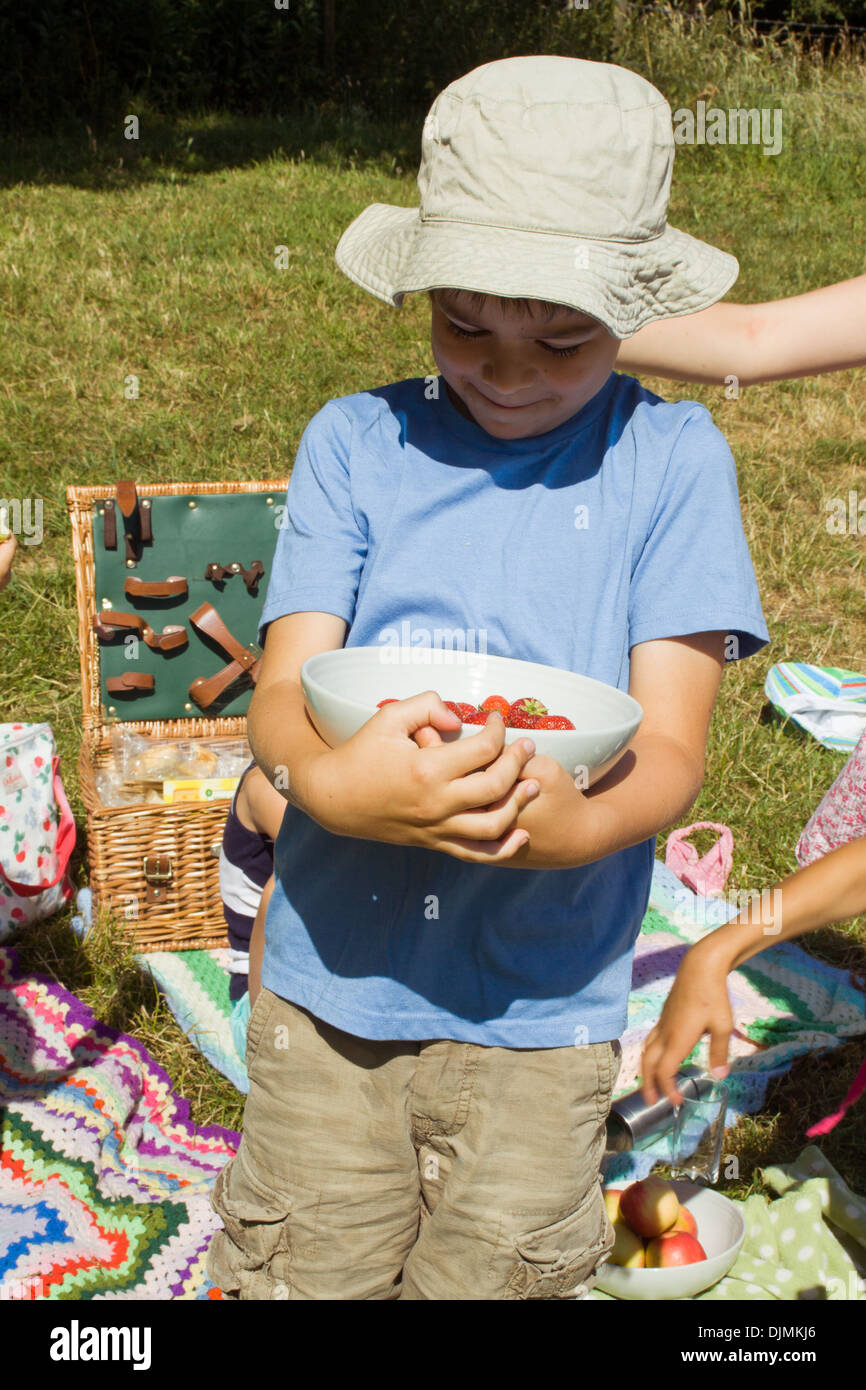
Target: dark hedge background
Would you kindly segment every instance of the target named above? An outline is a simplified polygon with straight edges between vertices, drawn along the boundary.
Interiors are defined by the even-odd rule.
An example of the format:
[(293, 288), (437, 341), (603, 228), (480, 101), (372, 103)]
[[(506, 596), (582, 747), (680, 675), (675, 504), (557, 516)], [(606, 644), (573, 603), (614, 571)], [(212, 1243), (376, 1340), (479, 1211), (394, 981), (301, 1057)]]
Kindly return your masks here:
[[(354, 105), (374, 118), (393, 119), (424, 114), (436, 92), (460, 75), (485, 61), (526, 52), (558, 52), (600, 60), (613, 60), (616, 17), (626, 12), (625, 0), (590, 0), (586, 11), (568, 10), (564, 0), (347, 0), (287, 0), (288, 9), (277, 9), (271, 0), (17, 0), (0, 0), (0, 129), (7, 134), (69, 130), (70, 121), (98, 135), (114, 127), (139, 101), (168, 116), (214, 109), (239, 114), (272, 115), (325, 101)], [(866, 26), (866, 0), (764, 0), (751, 6), (705, 4), (705, 13), (725, 8), (738, 18), (826, 25)], [(826, 46), (836, 35), (815, 32)], [(694, 13), (695, 3), (675, 7)]]

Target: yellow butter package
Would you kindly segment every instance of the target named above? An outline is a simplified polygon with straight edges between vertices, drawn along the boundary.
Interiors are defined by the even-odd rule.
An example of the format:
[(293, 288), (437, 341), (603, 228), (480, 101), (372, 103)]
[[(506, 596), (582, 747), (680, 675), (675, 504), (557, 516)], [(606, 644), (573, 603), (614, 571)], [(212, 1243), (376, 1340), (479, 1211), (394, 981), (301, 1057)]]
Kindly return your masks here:
[(231, 798), (240, 781), (240, 777), (224, 777), (226, 778), (182, 779), (163, 780), (163, 803), (196, 802), (206, 802), (214, 800)]

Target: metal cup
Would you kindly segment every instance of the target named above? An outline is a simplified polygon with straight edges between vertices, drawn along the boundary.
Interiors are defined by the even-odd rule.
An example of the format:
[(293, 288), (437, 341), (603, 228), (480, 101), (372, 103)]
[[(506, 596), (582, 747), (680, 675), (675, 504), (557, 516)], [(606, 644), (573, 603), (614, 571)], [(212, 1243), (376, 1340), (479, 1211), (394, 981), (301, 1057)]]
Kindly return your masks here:
[[(663, 1095), (654, 1104), (647, 1104), (639, 1089), (621, 1097), (612, 1104), (607, 1123), (607, 1152), (624, 1152), (638, 1147), (651, 1138), (660, 1136), (673, 1127), (676, 1107)], [(711, 1092), (714, 1082), (696, 1067), (688, 1066), (681, 1069), (677, 1079), (678, 1090), (685, 1098), (699, 1099)]]

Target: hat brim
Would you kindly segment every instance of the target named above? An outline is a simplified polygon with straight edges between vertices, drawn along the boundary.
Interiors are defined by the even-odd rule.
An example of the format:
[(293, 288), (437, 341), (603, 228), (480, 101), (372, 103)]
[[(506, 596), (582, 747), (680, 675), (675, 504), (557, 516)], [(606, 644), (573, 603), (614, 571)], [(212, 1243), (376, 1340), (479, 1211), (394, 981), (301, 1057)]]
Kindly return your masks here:
[(721, 299), (737, 278), (739, 265), (735, 257), (670, 226), (655, 239), (640, 241), (599, 240), (452, 221), (421, 221), (419, 210), (375, 203), (364, 210), (342, 234), (335, 252), (336, 264), (355, 284), (398, 308), (407, 294), (444, 286), (512, 298), (522, 297), (565, 304), (598, 319), (614, 337), (624, 340), (652, 321), (696, 313)]

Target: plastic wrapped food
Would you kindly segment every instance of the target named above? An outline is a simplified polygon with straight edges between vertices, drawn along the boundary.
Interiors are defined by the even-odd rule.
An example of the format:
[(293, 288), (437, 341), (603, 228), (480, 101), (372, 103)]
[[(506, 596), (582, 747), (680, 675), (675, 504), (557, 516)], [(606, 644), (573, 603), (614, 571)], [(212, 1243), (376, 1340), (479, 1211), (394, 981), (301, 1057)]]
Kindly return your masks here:
[(116, 763), (122, 770), (123, 780), (129, 784), (150, 783), (193, 778), (209, 778), (239, 775), (250, 760), (250, 750), (245, 738), (231, 738), (222, 740), (157, 739), (116, 728), (111, 731)]

